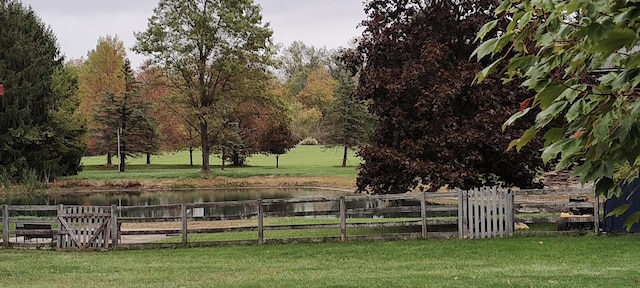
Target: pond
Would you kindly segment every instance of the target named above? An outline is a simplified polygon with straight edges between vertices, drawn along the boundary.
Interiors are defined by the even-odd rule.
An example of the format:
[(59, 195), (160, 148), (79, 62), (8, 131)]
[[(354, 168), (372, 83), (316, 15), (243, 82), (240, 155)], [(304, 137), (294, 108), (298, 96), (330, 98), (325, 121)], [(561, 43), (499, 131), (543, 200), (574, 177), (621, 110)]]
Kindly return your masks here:
[(49, 195), (32, 195), (15, 198), (0, 200), (0, 204), (19, 205), (56, 205), (60, 204), (69, 205), (100, 206), (118, 205), (123, 206), (139, 206), (194, 203), (267, 199), (281, 199), (331, 196), (354, 195), (353, 191), (312, 188), (225, 188), (223, 189), (191, 190), (180, 190), (116, 193), (112, 192), (92, 193), (72, 193)]
[[(40, 195), (0, 200), (0, 204), (19, 205), (58, 205), (107, 206), (111, 205), (126, 206), (146, 206), (191, 203), (200, 203), (265, 199), (279, 199), (325, 197), (333, 197), (347, 195), (357, 195), (347, 190), (322, 189), (318, 188), (226, 188), (224, 189), (164, 191), (117, 193), (110, 192), (96, 193), (76, 193), (49, 195)], [(336, 211), (340, 208), (337, 201), (315, 203), (282, 203), (265, 206), (265, 212), (278, 212), (291, 211), (300, 212), (323, 211)], [(233, 206), (215, 209), (211, 208), (198, 208), (190, 209), (189, 214), (193, 217), (233, 217), (255, 212), (253, 207), (241, 206)], [(420, 206), (419, 202), (411, 203), (399, 203), (392, 201), (363, 200), (347, 202), (347, 209), (362, 208), (379, 208), (399, 205)], [(167, 209), (169, 210), (161, 210), (128, 212), (120, 216), (129, 217), (175, 217), (179, 211)], [(371, 215), (368, 217), (388, 217), (393, 215), (385, 214)]]

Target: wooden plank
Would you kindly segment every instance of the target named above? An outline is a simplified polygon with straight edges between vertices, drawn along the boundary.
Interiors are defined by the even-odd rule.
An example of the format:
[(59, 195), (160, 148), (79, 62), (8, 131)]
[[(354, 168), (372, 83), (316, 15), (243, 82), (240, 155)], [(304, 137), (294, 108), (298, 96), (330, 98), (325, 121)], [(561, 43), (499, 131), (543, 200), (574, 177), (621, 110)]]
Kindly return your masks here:
[[(425, 192), (428, 199), (429, 198), (454, 198), (458, 197), (459, 193), (460, 192), (448, 192), (444, 193), (438, 192)], [(460, 191), (462, 191), (461, 189)]]
[(3, 230), (2, 234), (3, 238), (3, 247), (5, 248), (9, 248), (9, 220), (9, 212), (8, 205), (3, 205), (2, 208)]
[(520, 196), (523, 195), (595, 195), (595, 188), (587, 188), (583, 189), (577, 188), (579, 189), (523, 189), (516, 192), (515, 193)]
[[(395, 207), (373, 208), (353, 208), (346, 211), (348, 215), (359, 214), (374, 214), (397, 213), (421, 213), (421, 206), (398, 206), (400, 207)], [(431, 211), (428, 209), (427, 207), (427, 211)]]
[(247, 206), (252, 206), (255, 204), (255, 200), (244, 200), (240, 201), (227, 201), (219, 202), (197, 203), (187, 203), (187, 208), (191, 209), (194, 208), (217, 208), (226, 207)]
[(498, 225), (498, 220), (497, 211), (499, 195), (502, 193), (496, 189), (492, 191), (490, 205), (491, 203), (491, 214), (490, 218), (491, 222), (491, 233), (490, 237), (497, 237), (499, 232)]
[(488, 191), (487, 188), (480, 188), (482, 189), (478, 189), (479, 197), (478, 205), (480, 212), (479, 220), (480, 232), (479, 238), (486, 238), (487, 234), (486, 219), (486, 199), (487, 195), (486, 195)]
[(55, 211), (57, 210), (57, 206), (49, 205), (9, 205), (8, 208), (11, 211)]
[(514, 208), (513, 210), (514, 196), (513, 191), (509, 189), (506, 193), (507, 194), (506, 201), (506, 207), (507, 207), (506, 211), (507, 215), (506, 214), (507, 233), (506, 233), (508, 237), (509, 237), (513, 236), (514, 232)]
[(139, 211), (160, 210), (177, 210), (181, 209), (181, 204), (169, 204), (167, 205), (158, 205), (138, 206), (124, 206), (120, 207), (120, 211)]
[(503, 237), (504, 237), (504, 225), (505, 221), (504, 206), (505, 205), (504, 198), (505, 194), (503, 190), (501, 193), (498, 193), (497, 198), (497, 205), (496, 218), (498, 219), (497, 234), (498, 236)]
[[(63, 239), (67, 238), (63, 234), (64, 229), (62, 223), (61, 225), (59, 218), (61, 217), (57, 217), (58, 228), (57, 247), (58, 249), (62, 249), (63, 247)], [(57, 215), (59, 215), (63, 213), (64, 211), (64, 205), (59, 203), (57, 211)]]
[(472, 200), (471, 198), (473, 205), (473, 218), (472, 216), (473, 222), (473, 238), (479, 238), (480, 236), (479, 225), (479, 221), (478, 216), (480, 211), (478, 197), (479, 199), (479, 192), (476, 188), (476, 190), (472, 190)]
[[(103, 217), (111, 217), (110, 213), (98, 212), (79, 212), (76, 214), (64, 214), (60, 215), (68, 219), (75, 218), (82, 218)], [(81, 211), (87, 209), (85, 208), (80, 207), (76, 207), (75, 206), (76, 210)], [(89, 223), (92, 221), (86, 221), (85, 222)], [(82, 220), (79, 221), (82, 222)]]
[(405, 193), (403, 194), (397, 194), (379, 195), (375, 195), (353, 196), (345, 196), (345, 202), (364, 201), (387, 201), (402, 200), (415, 199), (419, 199), (419, 195), (415, 193)]
[(463, 197), (464, 199), (463, 191), (458, 191), (458, 211), (457, 215), (458, 215), (457, 219), (458, 229), (458, 237), (461, 239), (465, 238), (464, 237), (464, 230), (463, 226), (464, 222), (463, 223), (464, 213), (463, 214), (464, 206), (464, 202)]
[[(116, 205), (112, 205), (111, 208), (111, 220), (110, 218), (111, 227), (110, 236), (112, 248), (114, 250), (116, 250), (118, 246), (118, 232), (119, 234), (118, 227), (119, 229), (118, 220), (118, 211)], [(109, 238), (108, 236), (107, 239)]]
[(51, 224), (55, 222), (56, 222), (57, 218), (53, 217), (36, 217), (32, 218), (16, 217), (9, 217), (9, 222), (14, 223), (24, 223), (45, 224)]
[(346, 200), (344, 196), (342, 196), (339, 201), (340, 213), (339, 212), (340, 223), (341, 237), (341, 241), (343, 242), (347, 241), (347, 215)]
[(258, 213), (258, 244), (264, 244), (264, 213), (263, 209), (262, 200), (260, 199), (256, 201), (256, 202)]
[(600, 197), (598, 194), (595, 198), (594, 205), (594, 228), (596, 235), (600, 233)]
[(312, 211), (297, 211), (275, 212), (263, 212), (263, 217), (291, 217), (314, 216), (318, 216), (335, 215), (339, 213), (339, 209), (338, 210), (334, 210)]
[(187, 208), (186, 204), (181, 204), (182, 227), (181, 236), (182, 234), (182, 244), (185, 245), (188, 243), (188, 235), (187, 216)]
[(314, 203), (331, 202), (335, 202), (339, 201), (340, 197), (336, 196), (332, 197), (318, 197), (302, 198), (280, 199), (264, 199), (263, 201), (263, 205), (267, 206), (277, 204), (286, 204), (309, 203)]
[(422, 224), (421, 231), (422, 235), (421, 235), (423, 239), (427, 239), (427, 212), (426, 192), (420, 193), (421, 195), (421, 202), (420, 200), (421, 206), (421, 220)]

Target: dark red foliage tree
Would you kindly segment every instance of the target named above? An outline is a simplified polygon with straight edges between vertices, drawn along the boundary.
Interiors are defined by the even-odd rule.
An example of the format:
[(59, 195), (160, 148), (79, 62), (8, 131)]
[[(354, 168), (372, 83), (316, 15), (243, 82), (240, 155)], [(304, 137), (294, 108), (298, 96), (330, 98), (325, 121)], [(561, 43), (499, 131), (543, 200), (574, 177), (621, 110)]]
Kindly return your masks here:
[(372, 0), (366, 3), (367, 20), (363, 21), (364, 31), (358, 47), (344, 58), (351, 69), (361, 71), (357, 95), (369, 104), (369, 110), (380, 119), (373, 145), (364, 148), (358, 153), (364, 160), (357, 181), (359, 191), (379, 194), (402, 193), (414, 187), (419, 187), (434, 190), (444, 186), (466, 188), (500, 184), (527, 187), (534, 185), (535, 170), (543, 165), (536, 150), (543, 146), (538, 138), (519, 152), (507, 151), (510, 141), (521, 136), (527, 120), (502, 132), (501, 127), (505, 120), (520, 108), (520, 103), (532, 96), (519, 87), (519, 83), (503, 84), (499, 78), (488, 79), (479, 85), (473, 85), (475, 74), (489, 64), (470, 60), (471, 53), (478, 45), (474, 40), (480, 27), (491, 19), (493, 9), (499, 1), (487, 0), (457, 0), (421, 1), (399, 0)]

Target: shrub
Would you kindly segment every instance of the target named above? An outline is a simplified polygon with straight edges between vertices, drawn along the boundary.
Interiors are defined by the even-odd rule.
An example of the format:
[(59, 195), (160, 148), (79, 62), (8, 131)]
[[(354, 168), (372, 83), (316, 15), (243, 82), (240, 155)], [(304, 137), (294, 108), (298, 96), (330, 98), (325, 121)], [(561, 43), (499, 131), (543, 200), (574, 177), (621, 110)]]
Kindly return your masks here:
[(316, 139), (312, 137), (308, 137), (303, 139), (299, 142), (299, 145), (319, 145), (319, 141)]

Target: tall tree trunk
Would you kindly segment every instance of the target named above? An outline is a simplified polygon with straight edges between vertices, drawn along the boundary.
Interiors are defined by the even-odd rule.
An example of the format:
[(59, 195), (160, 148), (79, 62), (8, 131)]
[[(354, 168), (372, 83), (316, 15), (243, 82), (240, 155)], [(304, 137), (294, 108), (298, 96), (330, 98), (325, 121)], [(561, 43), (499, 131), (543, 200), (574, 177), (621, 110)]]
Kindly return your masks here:
[(279, 166), (279, 156), (281, 155), (277, 154), (276, 153), (275, 159), (276, 157), (276, 167), (278, 170)]
[(200, 133), (202, 144), (202, 170), (200, 170), (204, 173), (210, 173), (210, 164), (209, 159), (210, 153), (209, 140), (208, 129), (208, 125), (207, 123), (203, 121), (200, 125), (201, 131), (200, 129)]
[(348, 147), (349, 146), (344, 146), (344, 150), (342, 163), (342, 167), (346, 167), (347, 163)]
[(150, 165), (151, 163), (151, 155), (150, 153), (146, 153), (146, 165)]
[(190, 162), (190, 166), (194, 166), (193, 161), (193, 153), (194, 149), (193, 147), (189, 147), (189, 152)]
[(112, 160), (112, 156), (114, 156), (110, 153), (112, 152), (107, 152), (107, 157), (106, 155), (107, 159), (106, 158), (107, 162), (106, 164), (108, 168), (109, 167), (113, 165)]
[(221, 170), (225, 171), (225, 165), (226, 165), (225, 161), (226, 155), (225, 156), (226, 152), (226, 151), (223, 147), (222, 151), (221, 160), (222, 160), (221, 165)]
[[(119, 168), (119, 172), (125, 172), (125, 163), (126, 155), (125, 157), (124, 152), (121, 152), (121, 154), (119, 156), (120, 163)], [(125, 151), (124, 146), (123, 146), (121, 151)]]

